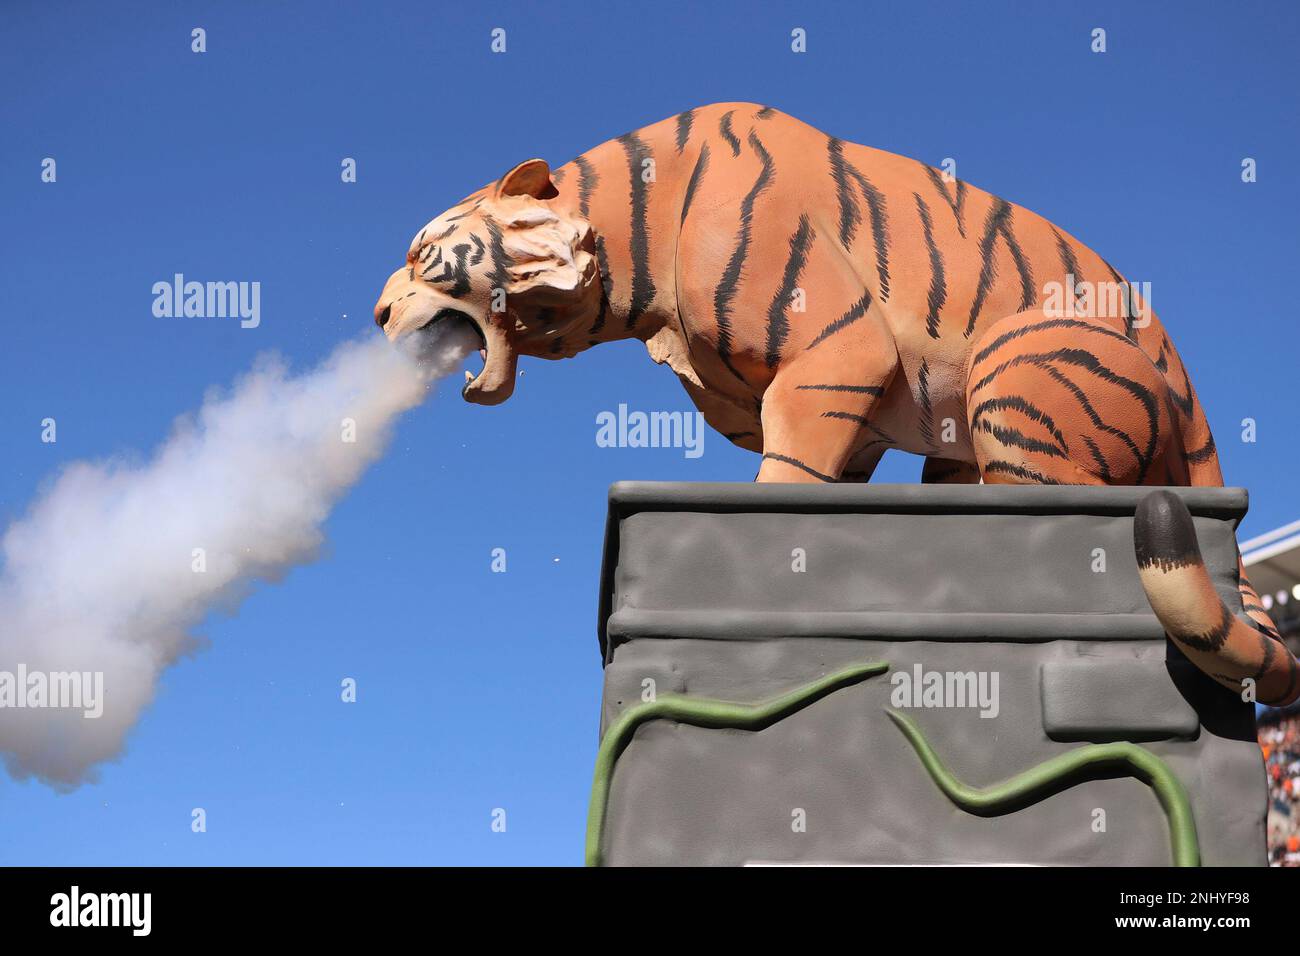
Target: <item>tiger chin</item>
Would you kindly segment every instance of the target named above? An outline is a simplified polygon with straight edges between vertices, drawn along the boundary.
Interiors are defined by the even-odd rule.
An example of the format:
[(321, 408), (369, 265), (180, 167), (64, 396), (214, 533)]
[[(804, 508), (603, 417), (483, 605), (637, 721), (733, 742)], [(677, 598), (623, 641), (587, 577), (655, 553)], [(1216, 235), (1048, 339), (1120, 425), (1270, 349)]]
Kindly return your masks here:
[[(868, 481), (887, 449), (923, 455), (922, 482), (965, 483), (1221, 486), (1223, 480), (1209, 423), (1171, 338), (1142, 291), (1096, 252), (1046, 218), (914, 159), (841, 140), (768, 106), (723, 102), (685, 112), (602, 143), (555, 170), (540, 158), (525, 161), (420, 228), (375, 305), (375, 321), (393, 341), (439, 322), (468, 323), (480, 335), (484, 365), (463, 387), (467, 401), (497, 405), (514, 392), (519, 355), (564, 359), (601, 342), (638, 338), (656, 361), (672, 368), (706, 421), (732, 443), (762, 455), (756, 480), (782, 482)], [(1166, 629), (1205, 671), (1229, 687), (1248, 677), (1287, 703), (1300, 695), (1296, 666), (1243, 573), (1240, 586), (1246, 620), (1233, 625), (1191, 571), (1143, 567), (1142, 584)], [(1154, 519), (1136, 523), (1140, 537), (1162, 525)], [(1159, 498), (1166, 516), (1181, 506)], [(1197, 585), (1169, 588), (1175, 578)]]

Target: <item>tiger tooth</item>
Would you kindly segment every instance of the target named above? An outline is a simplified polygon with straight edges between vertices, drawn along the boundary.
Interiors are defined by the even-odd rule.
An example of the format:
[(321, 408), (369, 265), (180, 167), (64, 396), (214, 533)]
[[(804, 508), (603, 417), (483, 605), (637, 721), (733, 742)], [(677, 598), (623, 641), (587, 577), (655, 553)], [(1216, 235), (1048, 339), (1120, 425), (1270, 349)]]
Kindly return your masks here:
[(474, 376), (469, 370), (465, 370), (465, 380), (467, 384), (473, 382)]

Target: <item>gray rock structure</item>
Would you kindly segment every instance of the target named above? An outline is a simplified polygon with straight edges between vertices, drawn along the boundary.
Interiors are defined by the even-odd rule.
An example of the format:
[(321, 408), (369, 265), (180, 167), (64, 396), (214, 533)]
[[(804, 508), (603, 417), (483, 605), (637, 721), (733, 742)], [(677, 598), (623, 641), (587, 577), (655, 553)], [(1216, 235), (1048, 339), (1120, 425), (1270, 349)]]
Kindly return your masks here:
[[(1189, 809), (1195, 859), (1208, 866), (1265, 864), (1266, 788), (1252, 705), (1195, 670), (1166, 638), (1139, 585), (1132, 540), (1133, 511), (1148, 489), (1126, 487), (803, 485), (629, 482), (611, 487), (598, 622), (605, 674), (602, 735), (652, 696), (663, 714), (678, 697), (750, 704), (771, 700), (851, 665), (884, 661), (889, 670), (848, 680), (751, 729), (651, 714), (628, 730), (625, 747), (606, 746), (605, 792), (598, 766), (587, 862), (609, 865), (739, 865), (749, 863), (1167, 865), (1179, 858), (1177, 808), (1161, 794), (1182, 789)], [(1240, 616), (1235, 528), (1248, 507), (1244, 489), (1174, 489), (1191, 511), (1209, 571), (1227, 606)], [(946, 794), (891, 711), (906, 716), (957, 781), (971, 788), (986, 788), (1084, 747), (1097, 761), (993, 807), (962, 809)], [(1163, 790), (1116, 753), (1134, 754), (1177, 780)]]

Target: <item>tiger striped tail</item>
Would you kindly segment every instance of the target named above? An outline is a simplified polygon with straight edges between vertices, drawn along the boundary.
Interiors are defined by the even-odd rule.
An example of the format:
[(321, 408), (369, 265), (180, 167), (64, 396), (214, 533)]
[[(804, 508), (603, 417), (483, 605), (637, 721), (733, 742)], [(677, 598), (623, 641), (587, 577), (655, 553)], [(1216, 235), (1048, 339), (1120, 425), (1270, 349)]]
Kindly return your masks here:
[(1165, 630), (1193, 664), (1226, 687), (1240, 692), (1253, 682), (1257, 701), (1283, 707), (1300, 697), (1300, 667), (1269, 621), (1252, 626), (1228, 608), (1214, 587), (1203, 560), (1191, 515), (1182, 500), (1170, 490), (1157, 490), (1142, 498), (1135, 512), (1134, 541), (1140, 580), (1151, 606)]

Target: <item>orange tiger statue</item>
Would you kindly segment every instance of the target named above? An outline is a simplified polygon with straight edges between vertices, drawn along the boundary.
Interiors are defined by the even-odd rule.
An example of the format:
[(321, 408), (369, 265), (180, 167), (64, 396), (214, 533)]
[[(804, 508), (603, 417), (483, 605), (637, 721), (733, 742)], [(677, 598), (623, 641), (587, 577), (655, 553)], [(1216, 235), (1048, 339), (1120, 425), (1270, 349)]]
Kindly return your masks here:
[[(924, 482), (1218, 486), (1223, 481), (1213, 438), (1185, 368), (1159, 319), (1107, 261), (1046, 219), (909, 158), (832, 138), (770, 107), (726, 102), (696, 109), (605, 142), (554, 171), (540, 158), (522, 163), (421, 228), (375, 306), (376, 321), (392, 340), (437, 321), (469, 322), (482, 336), (484, 367), (463, 386), (467, 401), (496, 405), (513, 393), (519, 354), (558, 360), (605, 341), (639, 338), (655, 361), (671, 367), (706, 420), (733, 443), (763, 455), (756, 480), (779, 482), (867, 481), (887, 448), (925, 455)], [(1250, 627), (1217, 598), (1200, 559), (1190, 518), (1177, 497), (1167, 493), (1145, 502), (1134, 523), (1140, 570), (1151, 604), (1171, 637), (1198, 666), (1234, 691), (1253, 678), (1260, 700), (1288, 704), (1300, 695), (1297, 668), (1243, 573), (1239, 585)]]

